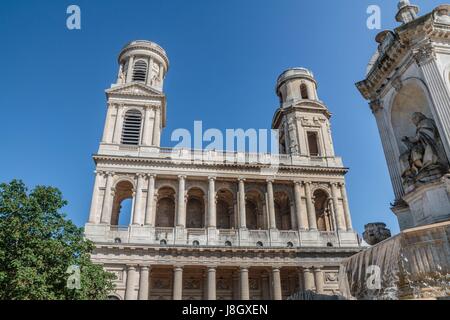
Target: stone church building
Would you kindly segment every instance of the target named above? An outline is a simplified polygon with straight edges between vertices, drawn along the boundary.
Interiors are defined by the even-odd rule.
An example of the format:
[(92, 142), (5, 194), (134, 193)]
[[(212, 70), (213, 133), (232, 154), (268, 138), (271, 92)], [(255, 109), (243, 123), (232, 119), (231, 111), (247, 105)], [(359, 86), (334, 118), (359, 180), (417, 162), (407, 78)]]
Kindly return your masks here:
[[(281, 104), (274, 111), (272, 129), (279, 129), (279, 154), (256, 154), (210, 150), (169, 149), (160, 146), (162, 130), (166, 125), (166, 97), (163, 90), (164, 80), (169, 68), (169, 60), (163, 48), (150, 41), (133, 41), (125, 46), (118, 56), (119, 68), (117, 80), (106, 92), (107, 100), (106, 118), (103, 135), (98, 152), (94, 156), (96, 167), (91, 209), (84, 233), (96, 246), (92, 259), (116, 275), (115, 290), (111, 299), (142, 300), (175, 299), (192, 300), (255, 300), (286, 299), (296, 293), (307, 291), (330, 295), (339, 293), (338, 272), (341, 261), (360, 250), (357, 233), (353, 230), (345, 183), (346, 168), (334, 151), (330, 126), (331, 113), (317, 95), (317, 83), (312, 73), (304, 68), (292, 68), (282, 73), (277, 80), (276, 89)], [(128, 225), (118, 225), (122, 202), (132, 198), (131, 218)], [(273, 159), (277, 165), (273, 171)]]

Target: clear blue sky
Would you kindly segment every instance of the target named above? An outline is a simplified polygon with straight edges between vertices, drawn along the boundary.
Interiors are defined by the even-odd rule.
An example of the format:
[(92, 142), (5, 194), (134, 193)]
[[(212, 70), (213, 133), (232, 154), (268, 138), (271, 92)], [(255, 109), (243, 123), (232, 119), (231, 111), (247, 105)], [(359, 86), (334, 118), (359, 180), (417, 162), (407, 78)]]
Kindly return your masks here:
[[(319, 83), (319, 95), (333, 113), (332, 126), (336, 151), (350, 169), (347, 179), (349, 197), (355, 227), (361, 233), (366, 222), (385, 221), (395, 234), (399, 226), (389, 207), (393, 194), (375, 121), (366, 103), (353, 85), (363, 78), (367, 64), (376, 47), (374, 37), (379, 31), (366, 28), (367, 6), (375, 3), (382, 8), (382, 29), (389, 29), (397, 25), (394, 19), (397, 1), (340, 0), (336, 1), (275, 0), (267, 1), (258, 0), (108, 1), (104, 0), (38, 1), (2, 0), (0, 6), (0, 27), (2, 74), (0, 78), (1, 136), (0, 181), (5, 182), (15, 178), (23, 179), (30, 187), (39, 184), (59, 187), (69, 203), (64, 212), (80, 226), (87, 220), (92, 190), (94, 164), (90, 156), (97, 151), (103, 128), (106, 108), (104, 91), (114, 81), (117, 74), (117, 55), (124, 44), (133, 39), (148, 39), (156, 42), (166, 49), (172, 64), (165, 85), (168, 102), (168, 126), (163, 134), (162, 145), (171, 146), (170, 133), (177, 128), (192, 128), (194, 120), (202, 120), (205, 128), (269, 128), (278, 103), (274, 90), (276, 78), (286, 68), (297, 66), (307, 67), (313, 71)], [(66, 27), (66, 8), (71, 4), (80, 5), (82, 14), (82, 31), (69, 31)], [(442, 2), (431, 0), (414, 0), (424, 14)]]

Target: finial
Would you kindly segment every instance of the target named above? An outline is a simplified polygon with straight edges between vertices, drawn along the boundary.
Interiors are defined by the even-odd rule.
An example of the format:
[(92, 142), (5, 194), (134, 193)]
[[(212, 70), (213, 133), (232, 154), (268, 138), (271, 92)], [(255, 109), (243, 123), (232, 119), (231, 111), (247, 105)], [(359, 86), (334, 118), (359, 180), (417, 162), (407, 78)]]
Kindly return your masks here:
[(397, 22), (402, 22), (400, 23), (404, 24), (408, 23), (416, 19), (419, 11), (419, 7), (415, 5), (411, 5), (409, 0), (400, 0), (398, 4), (398, 11), (396, 17), (395, 17)]

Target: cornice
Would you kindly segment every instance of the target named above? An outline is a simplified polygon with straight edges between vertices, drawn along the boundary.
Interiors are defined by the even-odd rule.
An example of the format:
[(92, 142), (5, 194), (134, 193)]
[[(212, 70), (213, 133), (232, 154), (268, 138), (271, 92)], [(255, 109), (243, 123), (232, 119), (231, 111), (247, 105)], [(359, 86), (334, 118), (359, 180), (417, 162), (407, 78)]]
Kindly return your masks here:
[[(204, 169), (222, 170), (239, 169), (240, 171), (233, 172), (237, 174), (240, 173), (242, 174), (242, 170), (257, 170), (270, 168), (270, 165), (258, 164), (221, 163), (223, 164), (211, 163), (174, 163), (171, 159), (147, 158), (140, 157), (120, 156), (93, 155), (93, 158), (97, 166), (101, 162), (108, 162), (112, 164), (118, 164), (122, 163), (125, 165), (129, 165), (129, 163), (144, 164), (153, 164), (158, 166), (161, 168), (185, 170), (188, 171), (194, 168), (199, 170)], [(348, 172), (348, 168), (344, 167), (326, 167), (310, 166), (284, 165), (280, 164), (277, 169), (280, 173), (291, 174), (307, 173), (316, 174), (321, 174), (344, 175)], [(259, 173), (259, 171), (255, 172), (250, 172), (249, 174)]]

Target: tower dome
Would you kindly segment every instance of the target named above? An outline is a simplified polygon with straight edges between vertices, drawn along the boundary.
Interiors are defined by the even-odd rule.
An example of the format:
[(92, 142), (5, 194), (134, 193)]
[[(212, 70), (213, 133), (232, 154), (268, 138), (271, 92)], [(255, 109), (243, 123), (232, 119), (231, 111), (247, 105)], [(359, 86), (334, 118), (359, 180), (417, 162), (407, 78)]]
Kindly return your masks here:
[(276, 87), (276, 93), (280, 100), (281, 104), (298, 100), (318, 100), (317, 93), (317, 83), (312, 72), (305, 68), (299, 67), (291, 68), (285, 71), (278, 77)]
[(118, 84), (124, 84), (134, 82), (138, 82), (162, 91), (164, 78), (169, 68), (169, 61), (166, 53), (164, 49), (156, 43), (146, 40), (134, 40), (136, 41), (129, 42), (121, 51), (118, 58), (119, 67)]

